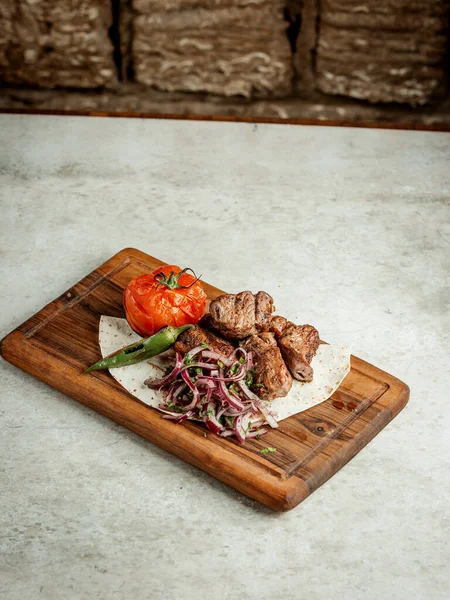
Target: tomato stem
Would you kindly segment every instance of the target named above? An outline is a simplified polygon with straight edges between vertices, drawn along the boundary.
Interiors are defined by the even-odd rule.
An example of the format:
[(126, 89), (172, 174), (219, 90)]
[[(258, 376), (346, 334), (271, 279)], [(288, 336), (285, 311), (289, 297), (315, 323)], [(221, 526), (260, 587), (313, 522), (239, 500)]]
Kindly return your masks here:
[[(172, 290), (177, 289), (188, 289), (191, 287), (200, 279), (201, 275), (197, 277), (194, 271), (190, 268), (185, 268), (177, 274), (173, 271), (168, 276), (161, 272), (155, 274), (154, 278), (158, 284), (157, 288), (161, 284)], [(195, 279), (192, 283), (186, 286), (178, 284), (180, 277), (190, 270), (195, 278)]]

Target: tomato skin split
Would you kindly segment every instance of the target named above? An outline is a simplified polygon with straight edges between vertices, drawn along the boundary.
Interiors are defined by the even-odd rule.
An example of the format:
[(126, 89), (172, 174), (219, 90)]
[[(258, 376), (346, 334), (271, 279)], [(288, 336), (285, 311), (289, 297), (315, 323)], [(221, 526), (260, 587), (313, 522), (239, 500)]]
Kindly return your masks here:
[(150, 273), (136, 277), (125, 287), (123, 301), (127, 320), (133, 330), (144, 337), (152, 335), (163, 327), (168, 325), (176, 327), (189, 324), (196, 324), (203, 315), (206, 304), (206, 295), (199, 280), (185, 269), (172, 265), (168, 265), (158, 268)]

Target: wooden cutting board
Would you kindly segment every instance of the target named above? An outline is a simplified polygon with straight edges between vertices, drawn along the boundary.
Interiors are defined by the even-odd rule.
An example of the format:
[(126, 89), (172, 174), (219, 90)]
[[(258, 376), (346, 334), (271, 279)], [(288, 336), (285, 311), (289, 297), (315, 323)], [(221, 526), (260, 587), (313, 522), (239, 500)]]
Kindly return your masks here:
[[(84, 374), (85, 369), (101, 357), (98, 341), (99, 318), (103, 314), (123, 318), (122, 293), (127, 283), (136, 276), (150, 271), (164, 263), (135, 249), (124, 249), (48, 305), (3, 339), (1, 343), (1, 354), (8, 361), (34, 376), (208, 473), (214, 477), (275, 510), (286, 511), (296, 506), (357, 454), (408, 403), (409, 387), (392, 376), (353, 356), (351, 362), (351, 370), (338, 390), (330, 399), (306, 411), (281, 422), (279, 429), (272, 430), (259, 440), (249, 440), (242, 445), (235, 441), (221, 438), (195, 423), (176, 424), (162, 418), (160, 413), (137, 400), (122, 388), (107, 371)], [(203, 284), (210, 300), (223, 292), (207, 284)], [(262, 455), (259, 450), (269, 446), (277, 448), (276, 452)]]

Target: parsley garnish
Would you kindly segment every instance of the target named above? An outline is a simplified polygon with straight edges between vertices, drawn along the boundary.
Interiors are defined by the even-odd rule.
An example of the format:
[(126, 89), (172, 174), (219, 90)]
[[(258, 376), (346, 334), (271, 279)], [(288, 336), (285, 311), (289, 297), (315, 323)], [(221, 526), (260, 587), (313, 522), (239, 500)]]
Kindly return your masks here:
[(253, 383), (254, 377), (252, 376), (256, 373), (255, 369), (251, 369), (247, 371), (245, 382), (248, 387), (251, 387)]
[(204, 343), (200, 346), (205, 349), (210, 347), (209, 346), (207, 343), (206, 343)]
[(224, 368), (224, 363), (223, 365), (222, 361), (218, 360), (217, 363), (220, 368)]
[(184, 411), (183, 407), (177, 405), (172, 402), (171, 402), (166, 406), (170, 409), (176, 412), (184, 412)]
[(277, 449), (273, 447), (267, 447), (260, 450), (261, 455), (262, 454), (272, 453), (277, 451)]

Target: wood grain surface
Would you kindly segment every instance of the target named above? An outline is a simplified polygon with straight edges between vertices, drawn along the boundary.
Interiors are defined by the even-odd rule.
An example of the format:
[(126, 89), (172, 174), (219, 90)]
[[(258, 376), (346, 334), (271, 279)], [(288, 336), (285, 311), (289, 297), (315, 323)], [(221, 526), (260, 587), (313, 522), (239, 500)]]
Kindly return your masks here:
[[(392, 376), (353, 356), (351, 370), (338, 390), (329, 400), (281, 422), (279, 429), (271, 431), (260, 440), (248, 440), (242, 445), (236, 441), (221, 438), (195, 423), (176, 424), (162, 418), (161, 414), (133, 397), (116, 382), (108, 372), (84, 373), (85, 369), (100, 358), (98, 339), (99, 318), (102, 314), (123, 317), (122, 290), (133, 277), (150, 271), (164, 263), (135, 249), (128, 248), (121, 251), (1, 340), (1, 354), (5, 359), (44, 382), (108, 417), (234, 488), (273, 509), (284, 511), (296, 506), (357, 454), (408, 403), (409, 387)], [(203, 283), (210, 300), (222, 291)], [(259, 451), (268, 446), (277, 448), (277, 452), (261, 455)]]

